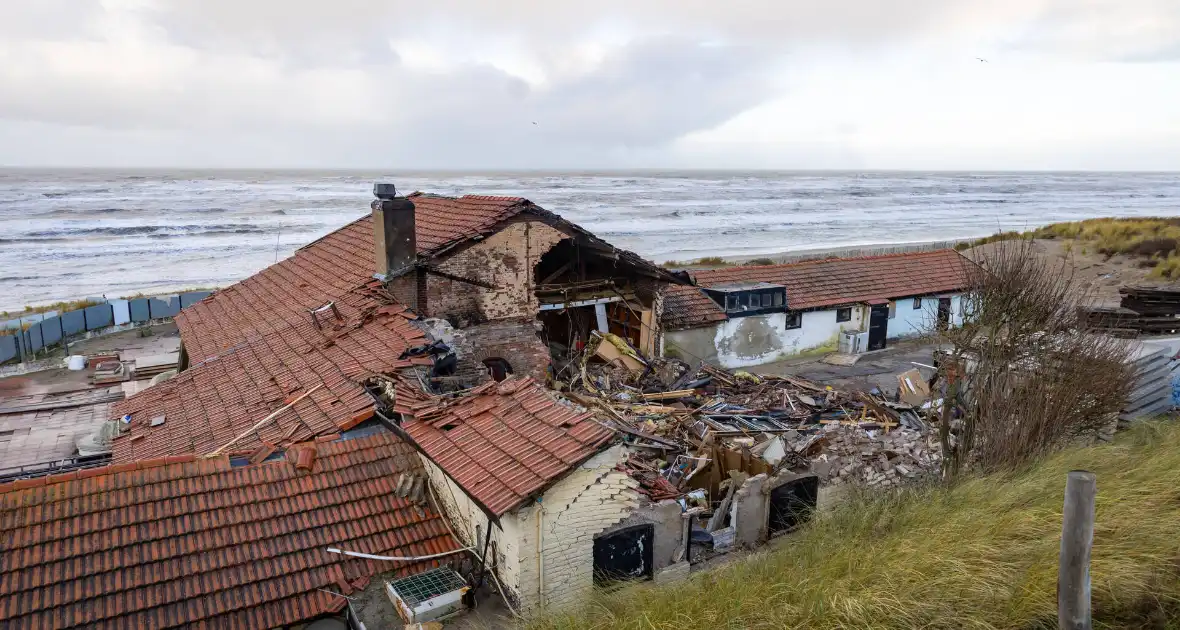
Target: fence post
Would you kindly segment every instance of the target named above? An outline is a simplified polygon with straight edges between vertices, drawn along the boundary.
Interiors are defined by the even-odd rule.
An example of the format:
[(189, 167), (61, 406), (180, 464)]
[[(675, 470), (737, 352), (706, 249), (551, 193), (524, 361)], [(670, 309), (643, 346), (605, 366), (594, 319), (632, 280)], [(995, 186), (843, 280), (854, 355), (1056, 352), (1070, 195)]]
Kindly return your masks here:
[(1063, 525), (1059, 559), (1058, 593), (1058, 630), (1092, 630), (1090, 563), (1095, 517), (1096, 481), (1093, 473), (1077, 470), (1068, 473), (1063, 512)]

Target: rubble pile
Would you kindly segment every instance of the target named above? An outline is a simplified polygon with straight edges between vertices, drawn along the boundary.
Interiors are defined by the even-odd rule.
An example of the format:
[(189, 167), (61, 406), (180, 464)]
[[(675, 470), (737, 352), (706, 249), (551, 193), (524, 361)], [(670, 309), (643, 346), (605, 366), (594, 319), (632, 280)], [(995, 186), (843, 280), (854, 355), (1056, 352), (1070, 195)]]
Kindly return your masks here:
[(916, 371), (899, 377), (899, 390), (893, 401), (880, 393), (843, 392), (796, 377), (757, 375), (742, 371), (732, 372), (701, 364), (692, 366), (675, 359), (644, 359), (623, 339), (606, 333), (588, 345), (580, 361), (571, 362), (559, 374), (553, 385), (576, 403), (603, 412), (599, 415), (620, 432), (635, 452), (623, 466), (652, 500), (672, 498), (706, 485), (701, 479), (718, 457), (727, 460), (715, 469), (713, 486), (732, 469), (751, 475), (784, 471), (814, 472), (824, 485), (855, 483), (884, 488), (938, 473), (941, 457), (938, 439), (915, 395), (929, 394)]

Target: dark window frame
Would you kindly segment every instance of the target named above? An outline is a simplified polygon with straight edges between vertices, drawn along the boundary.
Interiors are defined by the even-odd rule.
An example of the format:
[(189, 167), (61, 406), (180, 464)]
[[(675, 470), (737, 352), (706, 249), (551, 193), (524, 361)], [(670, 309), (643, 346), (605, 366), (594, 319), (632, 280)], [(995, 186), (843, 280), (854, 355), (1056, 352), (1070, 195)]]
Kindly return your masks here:
[(788, 311), (786, 314), (786, 322), (785, 329), (790, 330), (802, 328), (802, 312), (794, 312)]
[(852, 319), (852, 307), (844, 307), (842, 308), (836, 308), (836, 323), (850, 322)]
[(922, 298), (918, 297), (919, 298), (914, 298), (913, 305), (913, 310), (920, 310), (922, 307)]

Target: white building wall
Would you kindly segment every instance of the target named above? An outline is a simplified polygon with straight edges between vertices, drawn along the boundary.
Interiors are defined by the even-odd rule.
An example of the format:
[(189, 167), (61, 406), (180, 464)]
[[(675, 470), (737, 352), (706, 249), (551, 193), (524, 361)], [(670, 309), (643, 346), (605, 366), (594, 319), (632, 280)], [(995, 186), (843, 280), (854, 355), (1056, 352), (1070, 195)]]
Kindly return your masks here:
[(961, 294), (944, 294), (940, 295), (921, 298), (921, 308), (913, 309), (914, 298), (900, 298), (893, 301), (895, 316), (888, 321), (887, 339), (896, 339), (928, 333), (932, 328), (937, 316), (937, 307), (939, 298), (951, 297), (951, 322), (953, 326), (962, 326)]
[(563, 478), (543, 494), (540, 500), (517, 510), (515, 514), (521, 542), (519, 561), (520, 601), (525, 610), (542, 605), (546, 607), (562, 607), (578, 601), (593, 588), (593, 544), (596, 535), (626, 518), (639, 506), (638, 482), (615, 469), (627, 454), (623, 446), (614, 446), (590, 459)]
[(499, 520), (499, 526), (490, 522), (482, 509), (433, 462), (420, 454), (423, 461), (436, 498), (441, 503), (444, 514), (448, 519), (455, 534), (461, 538), (464, 544), (482, 552), (484, 539), (490, 526), (492, 533), (491, 541), (495, 543), (496, 557), (488, 560), (495, 566), (497, 576), (505, 589), (509, 590), (514, 598), (520, 599), (520, 561), (522, 548), (520, 526), (515, 512), (506, 513)]
[(836, 309), (812, 311), (802, 313), (802, 327), (793, 329), (786, 329), (786, 313), (778, 313), (734, 318), (717, 324), (714, 329), (713, 342), (716, 349), (717, 362), (720, 366), (731, 369), (753, 366), (810, 352), (836, 351), (841, 331), (865, 329), (868, 309), (864, 306), (852, 306), (852, 320), (845, 322), (836, 322)]

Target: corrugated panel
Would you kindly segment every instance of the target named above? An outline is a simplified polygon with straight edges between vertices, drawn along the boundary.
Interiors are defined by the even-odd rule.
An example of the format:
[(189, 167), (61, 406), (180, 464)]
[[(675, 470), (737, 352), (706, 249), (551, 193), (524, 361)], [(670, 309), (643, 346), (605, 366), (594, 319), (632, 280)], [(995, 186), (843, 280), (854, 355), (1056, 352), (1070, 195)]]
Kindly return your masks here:
[(127, 300), (119, 299), (109, 301), (113, 311), (113, 319), (115, 325), (123, 325), (131, 322), (129, 303)]
[(113, 325), (113, 311), (110, 304), (102, 304), (84, 308), (86, 329), (91, 331), (107, 327)]
[(84, 312), (80, 310), (66, 312), (61, 315), (63, 333), (68, 336), (79, 334), (86, 331), (86, 321)]
[(131, 321), (136, 322), (146, 322), (150, 320), (149, 301), (146, 297), (130, 300), (129, 305)]
[(149, 302), (150, 318), (156, 319), (176, 316), (180, 310), (180, 300), (175, 296), (171, 296), (167, 301), (157, 298), (150, 298)]
[(56, 344), (60, 342), (63, 336), (62, 331), (62, 323), (60, 317), (55, 316), (44, 320), (41, 324), (43, 338), (45, 346)]
[(179, 295), (181, 309), (187, 308), (192, 305), (209, 296), (212, 293), (208, 291), (199, 291), (195, 292), (191, 292), (182, 294)]
[(4, 363), (10, 361), (18, 359), (19, 355), (17, 344), (17, 337), (13, 335), (0, 336), (0, 363)]

